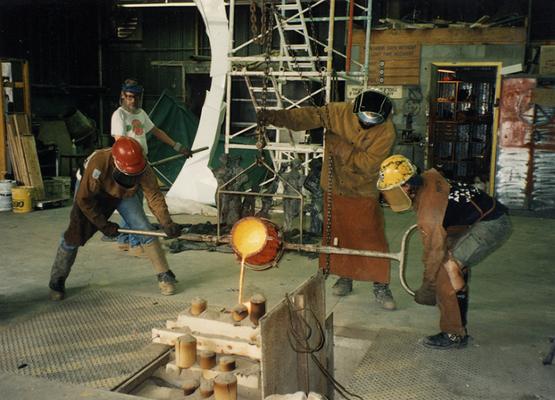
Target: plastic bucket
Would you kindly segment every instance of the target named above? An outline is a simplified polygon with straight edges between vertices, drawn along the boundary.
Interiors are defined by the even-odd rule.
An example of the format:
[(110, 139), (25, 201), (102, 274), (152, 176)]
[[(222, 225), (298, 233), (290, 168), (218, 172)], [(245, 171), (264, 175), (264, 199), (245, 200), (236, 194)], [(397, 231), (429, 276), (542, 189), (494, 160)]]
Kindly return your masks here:
[(0, 180), (0, 211), (12, 211), (12, 189), (15, 185), (15, 181), (11, 180)]
[(12, 195), (12, 205), (14, 213), (27, 213), (32, 211), (32, 195), (34, 188), (29, 186), (18, 186), (16, 187), (12, 187), (11, 191)]

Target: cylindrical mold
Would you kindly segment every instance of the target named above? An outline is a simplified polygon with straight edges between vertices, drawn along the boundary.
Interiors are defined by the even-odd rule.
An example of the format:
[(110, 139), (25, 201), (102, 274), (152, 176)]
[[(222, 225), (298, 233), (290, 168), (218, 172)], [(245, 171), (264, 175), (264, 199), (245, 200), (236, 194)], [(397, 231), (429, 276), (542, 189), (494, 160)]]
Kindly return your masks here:
[(219, 358), (219, 367), (220, 371), (227, 372), (233, 371), (235, 369), (236, 365), (236, 361), (234, 357), (228, 356), (224, 356)]
[(200, 367), (203, 369), (212, 369), (216, 364), (216, 356), (215, 352), (209, 350), (205, 350), (200, 352)]
[(265, 314), (266, 310), (266, 298), (261, 294), (254, 294), (250, 300), (251, 308), (249, 316), (250, 320), (257, 326), (260, 318)]
[(200, 386), (199, 390), (201, 398), (207, 398), (213, 395), (214, 393), (214, 384), (213, 380), (211, 380), (201, 379)]
[(214, 381), (214, 390), (215, 400), (237, 400), (237, 378), (233, 374), (229, 373), (217, 375)]
[(175, 358), (176, 366), (180, 368), (188, 368), (195, 364), (196, 360), (196, 352), (197, 340), (191, 335), (187, 334), (181, 336), (176, 339), (175, 348)]
[(207, 306), (207, 302), (205, 299), (198, 297), (194, 297), (191, 302), (190, 313), (195, 316), (199, 315), (206, 310)]
[(198, 379), (191, 378), (186, 380), (182, 383), (182, 388), (186, 396), (189, 395), (193, 394), (200, 385), (200, 383)]
[(248, 308), (243, 304), (238, 304), (232, 308), (232, 317), (234, 321), (238, 322), (244, 319), (248, 316)]

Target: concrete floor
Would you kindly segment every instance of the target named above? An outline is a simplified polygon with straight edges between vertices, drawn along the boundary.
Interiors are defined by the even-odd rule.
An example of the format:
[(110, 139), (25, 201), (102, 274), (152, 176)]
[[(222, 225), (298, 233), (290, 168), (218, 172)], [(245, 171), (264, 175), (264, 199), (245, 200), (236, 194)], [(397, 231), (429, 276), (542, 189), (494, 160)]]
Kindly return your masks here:
[[(488, 258), (473, 271), (471, 286), (471, 300), (468, 329), (473, 339), (468, 349), (444, 352), (435, 351), (432, 356), (439, 362), (441, 358), (469, 354), (475, 373), (491, 379), (491, 389), (487, 394), (477, 397), (465, 395), (465, 390), (474, 382), (461, 379), (460, 386), (446, 389), (452, 394), (444, 398), (524, 399), (555, 399), (555, 366), (543, 366), (541, 361), (549, 348), (548, 336), (555, 336), (555, 271), (552, 251), (555, 220), (520, 216), (511, 216), (515, 232), (503, 248)], [(0, 282), (0, 332), (40, 312), (47, 302), (49, 272), (61, 232), (66, 228), (70, 208), (66, 207), (26, 214), (0, 213), (0, 246), (2, 278)], [(387, 335), (404, 335), (409, 337), (409, 346), (420, 346), (418, 338), (439, 332), (437, 308), (418, 305), (401, 289), (397, 275), (397, 264), (393, 262), (391, 286), (398, 303), (398, 311), (385, 312), (373, 302), (370, 283), (355, 283), (353, 295), (343, 298), (332, 297), (330, 288), (335, 279), (327, 279), (327, 311), (334, 313), (336, 378), (346, 386), (369, 348), (387, 345)], [(68, 283), (68, 296), (77, 296), (86, 288), (157, 297), (158, 289), (148, 261), (130, 257), (110, 243), (102, 242), (97, 234), (80, 252)], [(168, 256), (170, 265), (180, 281), (176, 297), (186, 303), (196, 296), (202, 296), (212, 304), (233, 305), (236, 300), (239, 276), (239, 266), (232, 255), (214, 252), (188, 251)], [(316, 271), (317, 261), (294, 253), (286, 253), (278, 268), (263, 272), (247, 272), (245, 296), (255, 292), (262, 292), (267, 296), (269, 308)], [(16, 376), (0, 372), (0, 391), (10, 398), (35, 398), (40, 390), (41, 398), (75, 398), (75, 388), (38, 379)], [(397, 251), (404, 231), (415, 222), (413, 214), (394, 214), (386, 209), (386, 229), (392, 251)], [(412, 287), (417, 287), (422, 270), (420, 238), (416, 234), (410, 243), (407, 278)], [(79, 394), (95, 398), (131, 398), (126, 396), (84, 389)], [(215, 219), (209, 217), (178, 215), (175, 220), (182, 223), (198, 223)], [(500, 360), (493, 375), (488, 353)], [(374, 398), (428, 398), (409, 393), (406, 397), (378, 396)], [(396, 354), (404, 353), (403, 345), (391, 350)], [(401, 371), (398, 376), (400, 386), (404, 377)]]

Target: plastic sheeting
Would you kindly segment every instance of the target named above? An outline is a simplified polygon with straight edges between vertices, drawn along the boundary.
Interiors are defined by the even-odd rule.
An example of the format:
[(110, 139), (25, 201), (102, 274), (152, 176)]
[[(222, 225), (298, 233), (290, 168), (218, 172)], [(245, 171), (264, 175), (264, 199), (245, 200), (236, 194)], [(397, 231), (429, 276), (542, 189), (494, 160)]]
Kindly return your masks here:
[(527, 175), (529, 156), (529, 150), (526, 148), (501, 148), (498, 154), (495, 189), (498, 200), (510, 208), (521, 209), (526, 208), (526, 195), (525, 191), (526, 187)]
[(534, 154), (534, 170), (533, 174), (534, 180), (534, 187), (535, 189), (532, 194), (532, 201), (531, 208), (538, 211), (555, 210), (555, 152), (536, 150)]
[[(194, 141), (199, 122), (197, 117), (190, 111), (164, 92), (156, 103), (149, 116), (156, 126), (168, 133), (174, 139), (190, 149)], [(183, 166), (186, 162), (186, 158), (180, 158), (156, 166), (155, 170), (160, 179), (167, 184), (170, 185), (174, 182)], [(149, 161), (153, 162), (176, 155), (177, 153), (171, 148), (154, 137), (154, 135), (149, 135), (148, 139), (149, 157)]]

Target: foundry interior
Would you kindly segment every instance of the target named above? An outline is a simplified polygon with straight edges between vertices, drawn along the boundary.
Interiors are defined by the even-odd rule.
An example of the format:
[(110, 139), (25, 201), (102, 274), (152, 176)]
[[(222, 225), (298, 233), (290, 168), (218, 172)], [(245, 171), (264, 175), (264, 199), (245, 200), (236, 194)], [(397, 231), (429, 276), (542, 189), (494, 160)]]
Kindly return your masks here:
[[(555, 2), (544, 0), (465, 0), (5, 0), (0, 3), (0, 225), (0, 397), (4, 399), (114, 399), (259, 400), (555, 399), (555, 269), (550, 254), (555, 228)], [(486, 249), (478, 261), (463, 265), (461, 251), (448, 240), (472, 237), (474, 249)], [(381, 263), (388, 276), (381, 280), (353, 272)], [(439, 267), (427, 306), (421, 297), (432, 265)], [(508, 222), (498, 232), (459, 236), (500, 220)], [(467, 215), (477, 216), (455, 235), (446, 225), (448, 218), (464, 221)], [(421, 200), (432, 191), (441, 193), (447, 205)], [(387, 244), (368, 248), (379, 231)], [(360, 198), (371, 198), (376, 207), (371, 213)], [(373, 142), (387, 143), (387, 150), (374, 150)], [(464, 329), (449, 331), (447, 318)], [(449, 197), (438, 182), (446, 183)]]

